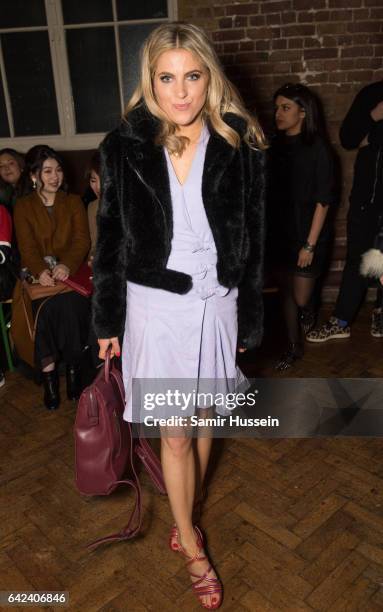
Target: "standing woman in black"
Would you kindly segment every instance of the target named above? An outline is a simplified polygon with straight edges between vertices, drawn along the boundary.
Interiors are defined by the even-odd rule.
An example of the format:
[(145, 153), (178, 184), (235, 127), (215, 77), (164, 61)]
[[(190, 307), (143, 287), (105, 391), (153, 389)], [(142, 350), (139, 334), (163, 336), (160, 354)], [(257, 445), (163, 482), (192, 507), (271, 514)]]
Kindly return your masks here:
[(276, 133), (271, 152), (271, 216), (269, 246), (271, 258), (275, 267), (282, 295), (284, 316), (287, 325), (288, 345), (276, 367), (280, 370), (286, 369), (304, 355), (301, 325), (306, 333), (313, 326), (315, 317), (310, 305), (316, 281), (326, 268), (331, 244), (331, 228), (328, 210), (334, 200), (333, 189), (333, 160), (331, 152), (321, 132), (316, 98), (306, 86), (299, 84), (285, 84), (274, 95)]

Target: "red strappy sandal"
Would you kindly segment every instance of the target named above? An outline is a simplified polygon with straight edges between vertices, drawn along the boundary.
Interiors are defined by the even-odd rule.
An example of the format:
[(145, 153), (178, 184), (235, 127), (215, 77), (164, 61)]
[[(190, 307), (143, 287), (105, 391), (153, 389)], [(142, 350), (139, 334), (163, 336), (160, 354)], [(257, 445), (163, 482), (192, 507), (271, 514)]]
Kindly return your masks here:
[[(218, 609), (222, 604), (223, 594), (222, 584), (217, 577), (208, 577), (209, 573), (213, 568), (209, 561), (209, 566), (202, 576), (189, 571), (190, 576), (197, 579), (192, 584), (192, 589), (200, 601), (201, 604), (205, 609), (212, 610)], [(200, 556), (203, 548), (203, 539), (202, 534), (198, 527), (193, 527), (197, 535), (197, 546), (198, 550), (196, 554), (192, 557), (186, 553), (180, 543), (178, 543), (180, 552), (188, 559), (186, 566), (187, 568), (196, 561), (203, 561), (209, 558), (205, 555)], [(202, 602), (202, 597), (211, 596), (211, 605)]]

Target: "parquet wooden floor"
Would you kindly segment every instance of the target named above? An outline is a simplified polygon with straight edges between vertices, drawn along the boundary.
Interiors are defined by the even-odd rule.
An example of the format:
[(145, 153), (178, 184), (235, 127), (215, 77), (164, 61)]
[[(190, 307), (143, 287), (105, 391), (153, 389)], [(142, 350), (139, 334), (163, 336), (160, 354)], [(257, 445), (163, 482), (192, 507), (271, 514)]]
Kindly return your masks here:
[[(383, 610), (383, 442), (377, 438), (321, 438), (317, 439), (266, 439), (216, 440), (213, 466), (202, 524), (208, 535), (209, 549), (225, 585), (224, 611), (274, 612), (279, 611), (373, 612)], [(76, 492), (73, 480), (73, 448), (72, 429), (76, 407), (70, 402), (63, 403), (58, 411), (50, 413), (42, 405), (40, 388), (17, 374), (7, 374), (7, 385), (0, 390), (1, 485), (0, 590), (65, 590), (70, 592), (70, 611), (141, 612), (148, 610), (191, 611), (200, 609), (189, 588), (189, 582), (180, 557), (166, 549), (167, 536), (171, 521), (167, 499), (157, 494), (146, 476), (142, 476), (144, 496), (144, 522), (141, 536), (134, 541), (111, 545), (90, 553), (84, 546), (90, 540), (119, 528), (124, 524), (133, 497), (124, 489), (108, 498), (83, 498)], [(381, 376), (383, 340), (372, 340), (369, 335), (369, 307), (365, 307), (354, 328), (352, 340), (307, 348), (307, 356), (289, 376)], [(248, 355), (243, 361), (244, 370), (252, 374), (275, 375), (271, 367), (278, 348), (266, 345), (253, 360)]]

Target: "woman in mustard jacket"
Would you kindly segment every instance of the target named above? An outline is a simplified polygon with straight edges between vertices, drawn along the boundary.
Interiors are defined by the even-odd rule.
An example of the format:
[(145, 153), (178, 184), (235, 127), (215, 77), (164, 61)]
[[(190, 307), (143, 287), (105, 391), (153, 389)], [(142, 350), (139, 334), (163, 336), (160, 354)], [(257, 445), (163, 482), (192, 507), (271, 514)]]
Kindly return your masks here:
[[(33, 148), (26, 157), (33, 188), (32, 193), (19, 199), (15, 206), (14, 215), (15, 229), (23, 267), (43, 286), (49, 287), (75, 273), (88, 254), (90, 243), (86, 211), (78, 195), (67, 194), (64, 188), (64, 176), (60, 159), (55, 151), (44, 145)], [(67, 366), (67, 394), (69, 399), (75, 399), (79, 393), (79, 363), (81, 352), (86, 343), (89, 320), (89, 300), (74, 292), (59, 294), (49, 298), (42, 307), (38, 316), (33, 352), (28, 338), (27, 325), (20, 284), (18, 283), (14, 293), (12, 333), (18, 354), (23, 359), (42, 370), (44, 386), (44, 403), (49, 410), (59, 406), (59, 388), (56, 364), (62, 358)], [(32, 304), (26, 303), (24, 291), (24, 301), (28, 315), (35, 314), (42, 300), (34, 300)]]

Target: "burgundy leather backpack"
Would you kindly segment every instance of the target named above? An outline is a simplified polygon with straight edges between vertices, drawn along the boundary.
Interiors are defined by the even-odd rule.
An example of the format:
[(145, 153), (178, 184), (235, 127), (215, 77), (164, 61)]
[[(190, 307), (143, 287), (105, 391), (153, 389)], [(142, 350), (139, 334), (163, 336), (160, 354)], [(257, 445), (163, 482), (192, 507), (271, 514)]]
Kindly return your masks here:
[(104, 365), (93, 383), (82, 392), (79, 402), (74, 426), (76, 485), (81, 494), (92, 496), (97, 495), (109, 495), (121, 484), (127, 484), (132, 487), (135, 493), (135, 503), (128, 522), (121, 532), (101, 538), (87, 545), (93, 548), (103, 543), (130, 539), (139, 533), (141, 522), (141, 489), (134, 463), (134, 454), (139, 457), (155, 485), (161, 494), (166, 494), (160, 461), (145, 438), (133, 438), (131, 424), (123, 420), (124, 404), (124, 387), (121, 373), (114, 360), (112, 362), (108, 351)]

